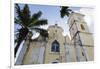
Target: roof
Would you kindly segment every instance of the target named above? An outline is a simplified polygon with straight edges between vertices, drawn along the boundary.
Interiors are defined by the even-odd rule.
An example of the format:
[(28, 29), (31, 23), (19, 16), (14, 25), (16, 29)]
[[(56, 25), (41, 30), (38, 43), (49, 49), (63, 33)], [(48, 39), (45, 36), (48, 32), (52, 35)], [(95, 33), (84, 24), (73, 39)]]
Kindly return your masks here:
[(50, 25), (48, 28), (48, 29), (56, 27), (57, 28), (61, 29), (63, 32), (63, 29), (59, 26), (56, 24), (54, 25)]

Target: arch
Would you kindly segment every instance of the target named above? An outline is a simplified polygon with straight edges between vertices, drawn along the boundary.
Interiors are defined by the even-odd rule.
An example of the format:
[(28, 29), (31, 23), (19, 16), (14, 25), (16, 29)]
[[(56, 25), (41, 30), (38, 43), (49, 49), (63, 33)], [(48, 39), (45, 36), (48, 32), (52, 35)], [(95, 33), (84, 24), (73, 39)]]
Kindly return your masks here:
[(51, 51), (54, 52), (60, 52), (60, 45), (58, 41), (56, 40), (52, 42)]

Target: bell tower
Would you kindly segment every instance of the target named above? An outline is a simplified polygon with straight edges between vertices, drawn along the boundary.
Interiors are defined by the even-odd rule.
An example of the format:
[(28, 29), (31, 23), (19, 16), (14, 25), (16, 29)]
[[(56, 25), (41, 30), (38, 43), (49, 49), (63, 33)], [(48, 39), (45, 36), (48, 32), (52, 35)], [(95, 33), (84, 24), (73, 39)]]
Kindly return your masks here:
[(69, 29), (71, 37), (71, 39), (74, 45), (76, 52), (76, 60), (79, 61), (93, 61), (94, 57), (94, 43), (92, 33), (90, 33), (89, 29), (87, 25), (87, 24), (84, 19), (84, 15), (79, 13), (71, 13), (68, 20)]

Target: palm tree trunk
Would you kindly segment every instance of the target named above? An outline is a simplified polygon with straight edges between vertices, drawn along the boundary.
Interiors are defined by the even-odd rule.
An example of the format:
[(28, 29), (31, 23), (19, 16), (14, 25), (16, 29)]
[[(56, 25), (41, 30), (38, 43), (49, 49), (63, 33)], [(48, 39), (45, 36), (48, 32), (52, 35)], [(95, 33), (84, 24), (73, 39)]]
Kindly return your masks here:
[(14, 56), (16, 56), (16, 54), (21, 43), (26, 37), (29, 31), (28, 28), (22, 28), (22, 31), (20, 32), (20, 36), (19, 36), (17, 44), (14, 51)]

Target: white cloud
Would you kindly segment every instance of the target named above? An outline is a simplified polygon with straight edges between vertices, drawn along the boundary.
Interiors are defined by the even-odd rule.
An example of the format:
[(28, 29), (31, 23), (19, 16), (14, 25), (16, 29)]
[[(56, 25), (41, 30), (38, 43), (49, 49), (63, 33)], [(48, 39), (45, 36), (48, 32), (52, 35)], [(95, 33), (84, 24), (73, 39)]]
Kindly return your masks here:
[(32, 35), (31, 39), (36, 39), (40, 34), (37, 32), (33, 30), (33, 32), (32, 30), (33, 36)]
[(48, 26), (50, 25), (42, 25), (44, 26), (39, 26), (41, 27), (39, 28), (48, 29)]

